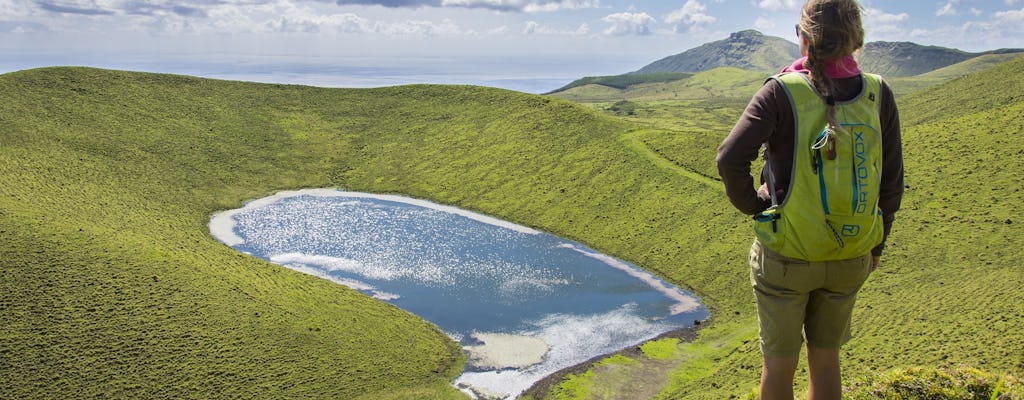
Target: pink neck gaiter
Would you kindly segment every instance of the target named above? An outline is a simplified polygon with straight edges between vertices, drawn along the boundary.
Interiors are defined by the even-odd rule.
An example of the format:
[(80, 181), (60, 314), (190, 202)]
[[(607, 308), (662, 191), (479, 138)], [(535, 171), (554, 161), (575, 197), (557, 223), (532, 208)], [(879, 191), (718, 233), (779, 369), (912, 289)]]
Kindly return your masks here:
[[(852, 54), (839, 59), (826, 61), (825, 66), (825, 73), (829, 78), (838, 79), (855, 77), (862, 73), (858, 65)], [(786, 67), (780, 72), (794, 72), (807, 73), (810, 71), (803, 66), (807, 58), (803, 57), (794, 61), (792, 65)]]

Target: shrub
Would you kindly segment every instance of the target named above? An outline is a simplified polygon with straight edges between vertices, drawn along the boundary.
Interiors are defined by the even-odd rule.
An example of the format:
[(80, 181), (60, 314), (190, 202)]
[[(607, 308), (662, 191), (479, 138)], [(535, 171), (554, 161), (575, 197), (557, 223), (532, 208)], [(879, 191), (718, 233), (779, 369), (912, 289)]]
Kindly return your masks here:
[(988, 373), (971, 367), (961, 367), (954, 369), (946, 369), (914, 367), (879, 373), (855, 380), (844, 389), (844, 399), (855, 400), (894, 399), (905, 400), (1015, 400), (1024, 399), (1020, 384), (1013, 376)]

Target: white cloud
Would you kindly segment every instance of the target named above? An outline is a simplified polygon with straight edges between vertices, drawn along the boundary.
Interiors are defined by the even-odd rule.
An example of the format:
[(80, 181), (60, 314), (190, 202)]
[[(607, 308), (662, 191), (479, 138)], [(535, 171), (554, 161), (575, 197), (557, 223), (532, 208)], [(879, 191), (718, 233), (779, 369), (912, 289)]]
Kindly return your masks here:
[(955, 16), (959, 14), (956, 8), (955, 8), (958, 2), (953, 1), (949, 1), (934, 14), (937, 16)]
[(631, 35), (647, 35), (651, 34), (650, 25), (657, 21), (647, 13), (621, 13), (611, 14), (601, 19), (603, 21), (613, 25), (603, 32), (608, 35), (620, 36)]
[(697, 0), (688, 0), (681, 8), (673, 11), (665, 18), (664, 22), (675, 26), (674, 30), (677, 32), (683, 32), (695, 27), (707, 24), (714, 23), (717, 19), (707, 14), (707, 7)]
[[(942, 26), (932, 29), (915, 29), (910, 32), (910, 36), (927, 44), (933, 44), (964, 49), (971, 51), (978, 51), (1001, 47), (1018, 47), (1011, 44), (1019, 42), (1019, 38), (1024, 36), (1024, 9), (1011, 10), (994, 13), (991, 19), (985, 20), (969, 21), (960, 25), (950, 25)], [(942, 43), (935, 43), (936, 38), (941, 38)]]
[(573, 30), (555, 29), (540, 24), (534, 21), (527, 21), (522, 34), (531, 35), (551, 35), (574, 36), (584, 36), (590, 33), (589, 25), (585, 23), (582, 24), (577, 28)]
[(585, 23), (583, 23), (576, 29), (576, 34), (580, 36), (584, 36), (590, 33), (590, 28), (589, 24)]
[[(97, 23), (83, 23), (83, 17), (108, 20), (102, 24), (116, 26), (115, 30), (163, 35), (180, 33), (221, 34), (274, 33), (339, 34), (377, 34), (385, 36), (409, 35), (430, 37), (444, 35), (470, 35), (476, 33), (464, 29), (450, 19), (435, 21), (412, 19), (390, 21), (369, 19), (351, 12), (331, 13), (329, 6), (318, 1), (306, 0), (192, 0), (178, 1), (156, 0), (144, 1), (100, 0), (72, 0), (50, 3), (38, 2), (40, 12), (52, 14), (74, 14), (75, 18), (55, 19), (51, 16), (47, 17), (50, 21), (73, 20), (78, 22), (63, 30), (70, 32), (92, 29)], [(0, 0), (1, 12), (11, 0)]]
[(1014, 6), (1020, 1), (1018, 0), (1006, 0), (1005, 2), (1007, 6)]
[(481, 8), (501, 11), (518, 12), (551, 12), (566, 9), (572, 9), (595, 8), (600, 6), (599, 0), (442, 0), (439, 6), (446, 7)]
[[(1011, 24), (1024, 24), (1024, 8), (1018, 10), (1011, 10), (999, 12), (995, 13), (994, 17), (995, 21), (999, 23)], [(1018, 30), (1020, 30), (1020, 25), (1018, 25)]]
[[(352, 13), (348, 13), (321, 15), (307, 8), (292, 8), (283, 11), (279, 19), (266, 21), (263, 25), (270, 31), (311, 33), (323, 32), (328, 33), (368, 33), (376, 30), (376, 25), (369, 20)], [(242, 18), (242, 23), (249, 18)]]
[(542, 31), (543, 29), (540, 24), (534, 21), (527, 21), (523, 31), (524, 34), (530, 35), (538, 33), (538, 31)]
[(879, 9), (873, 8), (865, 8), (863, 13), (864, 23), (869, 33), (875, 33), (882, 34), (903, 32), (903, 26), (910, 18), (909, 14), (905, 13), (895, 14), (887, 13)]
[(791, 11), (800, 9), (804, 1), (796, 0), (762, 0), (758, 3), (758, 7), (769, 10), (774, 11)]
[[(174, 14), (184, 17), (204, 17), (209, 9), (224, 6), (244, 8), (269, 4), (291, 3), (288, 0), (106, 0), (42, 0), (34, 2), (20, 1), (24, 3), (20, 8), (32, 7), (54, 14), (71, 14), (97, 16)], [(357, 5), (415, 9), (426, 7), (443, 7), (493, 10), (507, 12), (547, 12), (600, 7), (600, 0), (293, 0), (298, 3), (333, 4), (339, 6)], [(0, 4), (0, 12), (12, 4), (20, 0), (3, 0)]]
[(774, 20), (769, 19), (762, 16), (757, 18), (755, 22), (755, 28), (762, 30), (770, 30), (776, 27)]
[(416, 20), (411, 20), (388, 23), (378, 23), (375, 28), (375, 32), (387, 35), (411, 35), (428, 36), (451, 35), (457, 35), (464, 32), (461, 28), (449, 19), (446, 19), (439, 23), (435, 23), (430, 21)]
[(0, 0), (0, 20), (22, 18), (27, 16), (30, 8), (23, 1), (13, 0)]

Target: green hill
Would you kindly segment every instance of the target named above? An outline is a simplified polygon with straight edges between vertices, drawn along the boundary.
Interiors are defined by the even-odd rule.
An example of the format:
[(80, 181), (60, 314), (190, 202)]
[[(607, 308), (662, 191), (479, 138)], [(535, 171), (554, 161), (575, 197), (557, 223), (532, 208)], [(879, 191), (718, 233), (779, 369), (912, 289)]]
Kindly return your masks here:
[[(593, 102), (610, 97), (629, 98), (621, 95), (621, 91), (630, 92), (637, 86), (649, 89), (659, 83), (669, 83), (686, 78), (692, 74), (724, 67), (731, 67), (759, 73), (763, 76), (774, 74), (800, 57), (799, 47), (792, 42), (776, 37), (766, 36), (755, 30), (735, 32), (725, 39), (707, 43), (681, 53), (658, 60), (634, 72), (614, 76), (590, 77), (579, 79), (548, 94), (577, 101)], [(975, 53), (937, 46), (926, 46), (908, 42), (872, 42), (866, 44), (858, 57), (863, 70), (883, 75), (894, 82), (898, 94), (907, 94), (1024, 54), (1024, 49), (1004, 49)]]
[[(713, 318), (693, 343), (657, 342), (631, 362), (607, 363), (555, 390), (599, 384), (629, 394), (629, 384), (663, 390), (655, 398), (721, 399), (748, 393), (757, 382), (760, 365), (746, 255), (752, 237), (748, 219), (732, 209), (708, 170), (716, 146), (743, 107), (730, 97), (674, 102), (638, 98), (639, 114), (624, 120), (560, 99), (479, 87), (418, 85), (376, 89), (326, 89), (75, 68), (49, 68), (0, 75), (0, 313), (0, 398), (106, 397), (111, 398), (461, 398), (448, 384), (461, 368), (462, 353), (441, 331), (409, 314), (348, 289), (243, 255), (211, 238), (206, 225), (211, 214), (284, 189), (337, 186), (348, 190), (404, 194), (473, 210), (569, 238), (641, 266), (702, 296)], [(1022, 226), (1015, 213), (1023, 199), (1013, 174), (1024, 167), (1020, 91), (1004, 82), (1024, 82), (1024, 58), (901, 99), (909, 189), (881, 269), (867, 284), (855, 315), (855, 339), (843, 354), (848, 377), (908, 366), (971, 366), (1024, 376), (1024, 334), (1018, 326), (1024, 315)], [(659, 113), (644, 121), (644, 111), (667, 103), (680, 113)], [(736, 79), (735, 94), (760, 83)], [(719, 80), (694, 85), (693, 94)]]
[(565, 101), (489, 88), (450, 86), (415, 86), (358, 90), (258, 84), (77, 68), (51, 68), (0, 75), (0, 222), (2, 331), (0, 341), (0, 398), (52, 398), (74, 393), (87, 397), (148, 398), (225, 397), (266, 398), (355, 398), (374, 394), (426, 398), (460, 396), (448, 384), (461, 367), (461, 355), (452, 340), (417, 318), (351, 290), (245, 256), (213, 240), (206, 225), (211, 214), (282, 189), (337, 186), (350, 190), (404, 194), (475, 210), (563, 236), (642, 265), (677, 284), (693, 287), (713, 309), (748, 322), (752, 317), (741, 301), (743, 273), (715, 259), (746, 241), (737, 227), (715, 233), (722, 241), (708, 245), (706, 234), (679, 220), (698, 217), (703, 225), (734, 227), (742, 218), (701, 206), (721, 202), (719, 192), (658, 167), (621, 142), (631, 126)]
[(688, 75), (669, 81), (655, 81), (633, 84), (621, 88), (595, 83), (586, 83), (564, 90), (551, 93), (550, 96), (584, 103), (601, 103), (621, 100), (642, 101), (669, 100), (706, 100), (725, 97), (730, 98), (748, 97), (765, 79), (766, 75), (758, 72), (748, 71), (733, 67), (722, 67), (706, 71)]
[(0, 398), (347, 398), (386, 393), (428, 393), (439, 398), (460, 398), (448, 383), (461, 369), (462, 351), (436, 328), (403, 311), (323, 280), (296, 274), (243, 255), (213, 240), (205, 227), (212, 213), (280, 189), (330, 185), (349, 170), (348, 161), (362, 143), (356, 136), (384, 110), (404, 111), (391, 105), (399, 94), (434, 102), (416, 87), (386, 92), (348, 92), (76, 68), (52, 68), (0, 75), (0, 275)]
[(859, 58), (862, 69), (890, 77), (905, 77), (919, 75), (969, 60), (981, 56), (993, 54), (1019, 54), (1024, 53), (1024, 49), (1005, 49), (976, 53), (936, 46), (926, 46), (908, 42), (872, 42), (866, 44)]
[(732, 67), (765, 73), (776, 72), (800, 56), (798, 45), (780, 38), (765, 35), (755, 30), (747, 30), (731, 34), (727, 39), (711, 42), (672, 56), (658, 60), (642, 68), (634, 73), (641, 74), (660, 72), (699, 72), (721, 67)]
[[(955, 79), (944, 85), (935, 87), (902, 100), (899, 106), (911, 109), (915, 111), (904, 118), (904, 123), (913, 125), (992, 111), (999, 108), (1024, 101), (1024, 82), (1019, 79), (1024, 61), (1024, 56), (1019, 56), (1010, 61), (998, 64), (991, 68)], [(998, 129), (994, 134), (1005, 133), (1005, 129)], [(1011, 133), (1014, 126), (1009, 126)]]
[(1023, 55), (1019, 53), (1009, 53), (1007, 54), (990, 54), (977, 57), (952, 65), (922, 74), (916, 76), (887, 78), (897, 96), (914, 93), (972, 73), (982, 71)]

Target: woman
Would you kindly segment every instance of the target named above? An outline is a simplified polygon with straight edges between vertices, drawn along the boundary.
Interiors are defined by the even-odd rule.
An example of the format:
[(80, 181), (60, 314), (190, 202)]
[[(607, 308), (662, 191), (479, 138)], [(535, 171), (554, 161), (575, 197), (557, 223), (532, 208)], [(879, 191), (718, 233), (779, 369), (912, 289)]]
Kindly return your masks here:
[[(863, 45), (864, 37), (859, 4), (854, 0), (808, 0), (796, 29), (803, 57), (764, 84), (718, 150), (718, 168), (731, 203), (742, 212), (755, 215), (756, 238), (750, 254), (751, 276), (758, 311), (763, 365), (760, 391), (762, 400), (793, 399), (793, 377), (805, 338), (809, 371), (809, 400), (841, 399), (839, 348), (850, 339), (850, 319), (857, 291), (879, 263), (885, 242), (903, 193), (903, 171), (898, 113), (890, 87), (876, 75), (861, 73), (853, 56)], [(760, 188), (756, 189), (749, 169), (764, 144), (766, 163)], [(845, 190), (841, 197), (834, 193)]]

